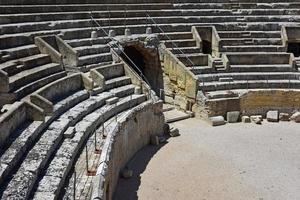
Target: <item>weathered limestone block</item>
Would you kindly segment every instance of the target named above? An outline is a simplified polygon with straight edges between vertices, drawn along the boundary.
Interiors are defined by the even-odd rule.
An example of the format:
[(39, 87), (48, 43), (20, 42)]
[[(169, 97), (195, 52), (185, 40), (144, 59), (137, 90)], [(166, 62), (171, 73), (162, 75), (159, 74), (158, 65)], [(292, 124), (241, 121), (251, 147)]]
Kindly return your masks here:
[(75, 134), (75, 127), (69, 127), (64, 133), (64, 138), (73, 138)]
[(147, 27), (146, 30), (146, 34), (152, 34), (152, 28), (151, 27)]
[(140, 87), (135, 87), (134, 93), (138, 95), (141, 94), (142, 94), (142, 88)]
[(96, 37), (97, 39), (98, 35), (96, 31), (92, 31), (91, 34), (91, 38), (95, 39)]
[(126, 36), (130, 36), (131, 34), (131, 32), (129, 28), (126, 28), (124, 34)]
[(238, 122), (240, 114), (240, 112), (238, 111), (233, 111), (231, 112), (227, 112), (227, 122), (230, 123), (234, 123)]
[(171, 137), (176, 137), (180, 136), (179, 131), (179, 129), (177, 128), (171, 128), (170, 133), (169, 133)]
[(280, 113), (279, 116), (279, 120), (282, 121), (290, 121), (290, 114), (288, 113)]
[(267, 121), (272, 122), (278, 122), (279, 120), (279, 115), (278, 111), (268, 111), (267, 114)]
[(118, 97), (114, 97), (106, 100), (106, 105), (111, 105), (116, 104), (119, 100), (119, 98)]
[(113, 30), (109, 30), (109, 37), (115, 37), (116, 36), (116, 32)]
[(218, 126), (226, 124), (226, 123), (223, 116), (217, 116), (215, 117), (210, 117), (209, 119), (211, 123), (212, 126)]
[(295, 123), (300, 123), (300, 111), (299, 113), (298, 111), (294, 113), (290, 118), (290, 120), (297, 122)]
[(250, 117), (251, 121), (252, 121), (257, 124), (262, 124), (262, 120), (263, 120), (261, 115), (255, 115)]
[(245, 123), (251, 123), (251, 120), (249, 116), (242, 116), (242, 122)]

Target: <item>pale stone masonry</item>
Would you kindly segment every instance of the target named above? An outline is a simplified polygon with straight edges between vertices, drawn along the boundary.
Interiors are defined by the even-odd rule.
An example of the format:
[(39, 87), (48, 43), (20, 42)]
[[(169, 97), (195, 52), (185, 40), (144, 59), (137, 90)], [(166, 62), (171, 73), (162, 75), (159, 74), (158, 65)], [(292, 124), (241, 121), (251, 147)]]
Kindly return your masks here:
[[(63, 0), (59, 1), (47, 0), (12, 0), (0, 2), (0, 185), (0, 199), (66, 199), (70, 196), (81, 199), (99, 198), (111, 200), (120, 170), (136, 151), (162, 133), (164, 120), (160, 98), (166, 102), (188, 112), (183, 118), (194, 115), (210, 119), (214, 126), (237, 121), (261, 123), (265, 115), (269, 121), (288, 120), (291, 114), (293, 120), (298, 121), (298, 113), (292, 114), (293, 110), (300, 109), (299, 51), (300, 27), (300, 4), (295, 0), (279, 0), (275, 2), (271, 0), (181, 0), (177, 1), (169, 0), (101, 0)], [(92, 161), (91, 168), (88, 163), (85, 159)], [(135, 127), (137, 131), (133, 131), (130, 126)]]

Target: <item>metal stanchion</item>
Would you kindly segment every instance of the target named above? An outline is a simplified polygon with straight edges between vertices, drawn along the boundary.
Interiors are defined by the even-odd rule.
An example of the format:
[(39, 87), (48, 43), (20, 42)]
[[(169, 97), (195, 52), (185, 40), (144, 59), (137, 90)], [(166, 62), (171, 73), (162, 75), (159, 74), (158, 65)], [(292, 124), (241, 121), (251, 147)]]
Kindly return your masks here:
[(87, 144), (85, 150), (86, 148), (86, 162), (87, 174), (89, 171), (89, 167), (88, 154), (88, 149)]
[(94, 138), (95, 142), (94, 140), (95, 148), (95, 152), (97, 152), (98, 151), (97, 146), (97, 132), (94, 133)]
[(74, 167), (74, 176), (73, 189), (73, 199), (75, 200), (76, 198), (76, 170)]

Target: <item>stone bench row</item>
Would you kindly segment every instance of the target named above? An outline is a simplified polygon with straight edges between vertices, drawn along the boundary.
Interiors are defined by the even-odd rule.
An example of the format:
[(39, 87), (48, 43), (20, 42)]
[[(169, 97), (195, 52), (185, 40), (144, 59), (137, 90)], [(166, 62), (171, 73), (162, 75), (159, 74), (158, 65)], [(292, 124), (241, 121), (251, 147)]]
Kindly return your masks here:
[[(64, 38), (62, 39), (68, 40), (80, 38), (89, 38), (91, 33), (90, 27), (86, 28), (82, 28), (63, 29), (55, 30), (47, 30), (30, 32), (26, 33), (10, 34), (0, 36), (0, 48), (5, 49), (27, 45), (34, 44), (34, 36), (49, 35), (53, 34), (60, 35)], [(160, 26), (166, 33), (171, 32), (186, 32), (191, 30), (191, 26), (197, 25), (204, 26), (215, 26), (218, 31), (276, 31), (281, 30), (281, 25), (295, 24), (293, 23), (282, 23), (261, 22), (260, 24), (254, 23), (247, 23), (247, 27), (243, 27), (245, 25), (237, 22), (227, 23), (228, 24), (220, 23), (210, 23), (198, 24), (194, 23), (174, 24), (160, 24)], [(127, 25), (127, 28), (131, 29), (132, 34), (138, 34), (145, 33), (146, 27), (151, 26), (154, 33), (160, 33), (160, 30), (156, 26), (147, 24), (143, 24), (141, 25)], [(102, 27), (108, 32), (109, 29), (114, 29), (117, 35), (123, 35), (125, 27), (123, 26), (116, 26), (112, 25), (109, 27)], [(104, 36), (103, 32), (99, 30), (98, 36)]]
[[(267, 72), (283, 72), (281, 73), (287, 72), (291, 72), (295, 71), (289, 64), (285, 65), (280, 65), (276, 64), (278, 65), (231, 65), (230, 70), (228, 73), (237, 73), (256, 72), (262, 72), (260, 73)], [(204, 74), (215, 74), (220, 73), (220, 72), (211, 67), (207, 66), (208, 67), (202, 66), (194, 66), (194, 67), (190, 69), (195, 75)], [(222, 71), (222, 73), (226, 73), (226, 71)]]
[[(292, 1), (289, 3), (285, 2), (277, 2), (263, 3), (257, 4), (257, 2), (205, 2), (189, 3), (177, 2), (177, 4), (172, 4), (175, 2), (167, 3), (160, 2), (158, 3), (153, 3), (139, 2), (139, 4), (126, 4), (127, 10), (138, 10), (142, 7), (147, 10), (156, 9), (168, 9), (172, 8), (185, 9), (220, 9), (224, 8), (229, 9), (257, 9), (255, 8), (264, 9), (279, 9), (298, 8), (300, 4), (296, 1)], [(13, 6), (13, 3), (9, 3), (12, 5), (4, 5), (0, 6), (1, 13), (5, 13), (9, 14), (16, 13), (28, 13), (35, 12), (33, 13), (42, 12), (55, 12), (59, 9), (61, 11), (67, 11), (71, 12), (78, 11), (103, 10), (124, 10), (125, 4), (99, 4), (99, 3), (91, 5), (92, 4), (76, 4), (75, 2), (71, 4), (59, 5), (58, 6), (56, 2), (55, 5), (38, 5), (37, 7), (35, 3), (31, 5), (28, 3), (21, 6), (17, 4)]]
[[(182, 10), (171, 9), (160, 11), (162, 10), (129, 10), (126, 12), (126, 17), (129, 18), (139, 17), (140, 18), (147, 17), (145, 13), (146, 12), (152, 17), (166, 17), (179, 16), (183, 17), (202, 16), (229, 16), (244, 17), (248, 18), (250, 16), (262, 16), (267, 15), (274, 16), (278, 15), (282, 16), (286, 15), (288, 16), (295, 15), (299, 15), (300, 12), (299, 9), (294, 9), (277, 9), (263, 10), (259, 9), (241, 10), (237, 13), (231, 10), (225, 9), (218, 9), (218, 12), (214, 9), (205, 9), (197, 10), (193, 9), (191, 10), (187, 9), (182, 11)], [(0, 24), (29, 23), (27, 22), (33, 23), (50, 21), (75, 20), (79, 20), (90, 19), (91, 13), (85, 11), (71, 12), (73, 13), (60, 11), (59, 12), (47, 13), (34, 13), (18, 14), (14, 14), (0, 15)], [(112, 12), (106, 11), (93, 11), (93, 18), (111, 18), (109, 19), (123, 18), (125, 15), (125, 10), (117, 10)]]
[(199, 89), (203, 91), (204, 92), (216, 91), (221, 90), (244, 89), (268, 89), (273, 88), (271, 89), (282, 88), (288, 89), (291, 88), (299, 88), (300, 84), (300, 80), (296, 80), (294, 79), (290, 80), (286, 79), (278, 80), (267, 80), (263, 79), (265, 80), (248, 80), (250, 81), (244, 80), (239, 81), (223, 82), (211, 82), (201, 83), (201, 84)]
[[(256, 3), (265, 3), (265, 4), (269, 3), (273, 3), (273, 1), (269, 0), (265, 0), (261, 1), (257, 0), (248, 1), (244, 0), (235, 1), (215, 0), (214, 1), (204, 0), (199, 1), (193, 0), (182, 0), (178, 1), (168, 0), (159, 0), (161, 1), (155, 0), (145, 0), (141, 2), (142, 1), (134, 0), (125, 0), (124, 3), (129, 5), (134, 4), (146, 3), (147, 4), (164, 3), (168, 3), (172, 4), (176, 3), (177, 4), (186, 4), (207, 3)], [(55, 0), (49, 1), (44, 0), (39, 2), (41, 5), (56, 4), (71, 4), (78, 3), (76, 4), (82, 3), (82, 2), (78, 0), (74, 1), (67, 0), (59, 1)], [(4, 5), (6, 4), (11, 5), (9, 4), (21, 5), (19, 4), (24, 5), (28, 4), (31, 5), (35, 5), (35, 1), (31, 0), (31, 1), (18, 0), (14, 0), (12, 1), (7, 3), (3, 3)], [(112, 0), (114, 1), (104, 1), (99, 4), (117, 4), (121, 3), (117, 0)], [(99, 3), (98, 1), (94, 0), (89, 0), (84, 2), (87, 4), (90, 3), (92, 4)], [(297, 2), (294, 0), (281, 1), (283, 0), (279, 1), (275, 1), (278, 3), (283, 2), (281, 3), (292, 2)]]
[(296, 72), (263, 72), (257, 71), (259, 72), (238, 72), (234, 73), (230, 72), (226, 73), (219, 73), (205, 74), (201, 74), (197, 75), (198, 78), (205, 83), (218, 81), (221, 82), (232, 82), (238, 80), (285, 80), (283, 79), (290, 80), (299, 80), (300, 74), (300, 73)]
[[(153, 17), (156, 23), (160, 24), (164, 24), (171, 23), (169, 24), (192, 23), (211, 23), (240, 22), (244, 23), (259, 22), (292, 22), (296, 23), (300, 21), (300, 17), (296, 15), (290, 16), (273, 16), (270, 15), (266, 16), (249, 16), (245, 17), (241, 16), (243, 18), (242, 22), (239, 17), (235, 16), (188, 16), (178, 17), (180, 16), (172, 17)], [(1, 25), (0, 29), (0, 33), (5, 34), (10, 34), (23, 33), (35, 31), (46, 30), (51, 30), (71, 28), (85, 27), (89, 27), (93, 26), (90, 19), (80, 19), (76, 20), (69, 20), (41, 22), (37, 22), (33, 23), (29, 22), (24, 23), (12, 24)], [(96, 20), (102, 25), (100, 26), (109, 26), (110, 24), (114, 24), (114, 26), (120, 25), (124, 25), (125, 21), (127, 25), (148, 24), (152, 24), (147, 17), (127, 18), (126, 19), (122, 18), (100, 18)]]

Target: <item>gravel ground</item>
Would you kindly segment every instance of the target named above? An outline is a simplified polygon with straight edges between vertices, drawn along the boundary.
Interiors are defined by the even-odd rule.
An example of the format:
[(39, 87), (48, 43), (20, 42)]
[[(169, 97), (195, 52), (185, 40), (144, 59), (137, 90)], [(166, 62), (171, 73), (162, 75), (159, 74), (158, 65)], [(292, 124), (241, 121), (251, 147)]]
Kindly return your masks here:
[(129, 164), (134, 171), (134, 177), (128, 180), (120, 179), (115, 195), (115, 200), (133, 200), (137, 199), (144, 200), (249, 200), (300, 200), (300, 125), (292, 122), (269, 123), (265, 122), (261, 125), (237, 123), (218, 127), (212, 127), (205, 122), (198, 119), (189, 119), (173, 124), (180, 129), (181, 136), (169, 139), (167, 143), (159, 147), (148, 146), (138, 153)]

